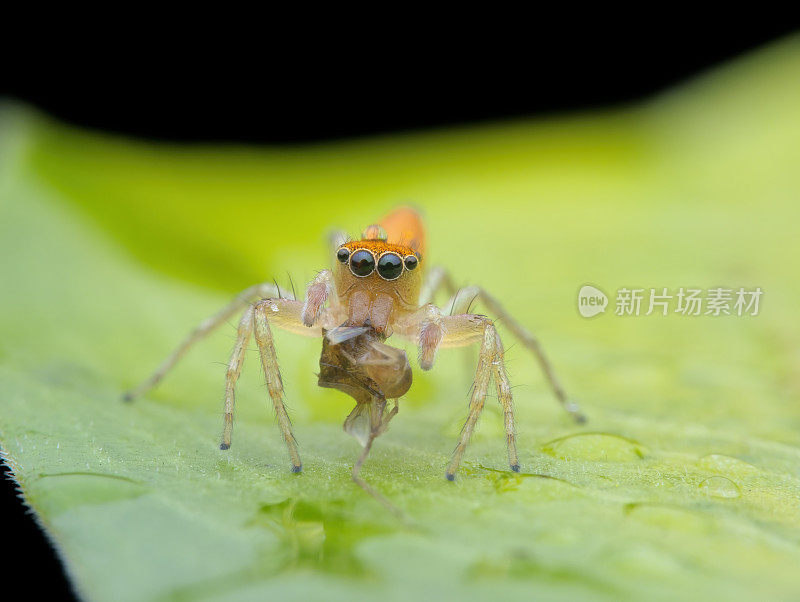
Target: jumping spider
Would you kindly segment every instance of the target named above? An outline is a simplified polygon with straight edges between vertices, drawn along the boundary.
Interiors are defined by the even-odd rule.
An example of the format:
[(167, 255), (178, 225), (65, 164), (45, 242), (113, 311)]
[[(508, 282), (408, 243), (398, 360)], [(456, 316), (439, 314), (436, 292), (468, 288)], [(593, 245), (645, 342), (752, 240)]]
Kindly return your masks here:
[[(578, 421), (584, 420), (576, 404), (569, 402), (537, 340), (503, 309), (499, 302), (480, 287), (472, 286), (456, 291), (448, 274), (440, 268), (423, 270), (425, 239), (420, 215), (405, 206), (390, 213), (378, 224), (367, 227), (360, 240), (337, 239), (334, 268), (321, 271), (307, 287), (304, 302), (282, 293), (275, 283), (254, 285), (239, 294), (230, 304), (198, 326), (146, 381), (125, 395), (130, 400), (154, 388), (190, 347), (243, 309), (236, 341), (226, 372), (223, 434), (220, 448), (224, 450), (231, 446), (236, 383), (240, 375), (245, 350), (253, 334), (260, 352), (261, 362), (279, 426), (288, 450), (292, 473), (302, 471), (302, 465), (284, 402), (284, 391), (271, 330), (271, 325), (297, 334), (323, 338), (319, 386), (338, 388), (352, 396), (358, 403), (345, 422), (345, 430), (360, 440), (365, 449), (353, 469), (353, 480), (382, 500), (358, 475), (375, 437), (383, 432), (398, 410), (397, 399), (411, 387), (411, 369), (405, 353), (383, 342), (392, 335), (416, 342), (420, 368), (430, 371), (440, 348), (480, 344), (479, 360), (471, 392), (468, 415), (444, 476), (453, 481), (484, 404), (490, 382), (493, 378), (504, 417), (509, 466), (514, 472), (520, 470), (516, 446), (512, 394), (504, 363), (504, 348), (491, 318), (468, 311), (473, 301), (481, 302), (489, 312), (501, 319), (508, 328), (536, 357), (558, 401)], [(452, 298), (441, 308), (431, 303), (438, 290), (448, 290)], [(393, 410), (386, 412), (387, 399), (394, 399)]]

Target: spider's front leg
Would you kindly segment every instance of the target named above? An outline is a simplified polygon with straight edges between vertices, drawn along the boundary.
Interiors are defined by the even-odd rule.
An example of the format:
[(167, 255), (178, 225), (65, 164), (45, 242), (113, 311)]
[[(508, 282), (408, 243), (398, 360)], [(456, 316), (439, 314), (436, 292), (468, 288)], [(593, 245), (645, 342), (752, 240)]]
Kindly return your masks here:
[(293, 472), (300, 472), (303, 468), (284, 401), (284, 390), (270, 324), (291, 332), (308, 336), (320, 336), (322, 329), (317, 323), (325, 320), (323, 306), (327, 298), (331, 280), (330, 273), (326, 269), (308, 286), (305, 303), (291, 299), (277, 298), (263, 299), (251, 305), (243, 314), (239, 324), (237, 339), (226, 374), (224, 424), (221, 449), (228, 449), (231, 444), (235, 398), (235, 387), (241, 372), (243, 358), (247, 345), (253, 333), (259, 349), (262, 367), (279, 426), (288, 450)]
[(421, 309), (418, 337), (420, 366), (427, 371), (432, 366), (439, 347), (461, 347), (480, 342), (479, 358), (472, 389), (469, 407), (469, 412), (446, 472), (446, 479), (453, 481), (464, 453), (484, 406), (490, 380), (494, 378), (499, 402), (503, 410), (509, 466), (515, 473), (520, 471), (517, 451), (512, 394), (504, 363), (504, 351), (502, 343), (492, 321), (485, 316), (473, 314), (462, 314), (444, 317), (435, 306), (430, 305)]
[(471, 304), (475, 301), (482, 303), (493, 315), (500, 319), (511, 332), (536, 358), (549, 384), (554, 396), (561, 405), (577, 423), (585, 422), (586, 418), (575, 401), (569, 399), (554, 369), (537, 338), (532, 334), (503, 307), (498, 300), (481, 287), (477, 286), (469, 286), (458, 291), (444, 307), (444, 312), (452, 315), (468, 312)]
[(332, 294), (334, 285), (333, 276), (330, 270), (322, 270), (309, 285), (306, 290), (305, 300), (302, 307), (301, 316), (302, 323), (307, 327), (311, 327), (318, 323), (322, 315), (326, 301), (331, 298), (333, 309), (339, 309), (337, 297)]
[[(268, 312), (275, 313), (280, 313), (284, 304), (279, 300), (262, 300), (255, 305), (253, 318), (255, 337), (260, 353), (262, 368), (264, 372), (270, 396), (272, 400), (278, 424), (288, 449), (293, 472), (300, 472), (302, 468), (295, 438), (292, 432), (291, 423), (287, 413), (284, 401), (284, 390), (273, 339), (268, 320)], [(299, 302), (288, 302), (292, 305), (291, 309), (295, 313), (299, 308)]]
[(210, 334), (214, 330), (248, 305), (257, 300), (263, 298), (281, 297), (286, 295), (286, 291), (282, 291), (275, 283), (262, 283), (248, 288), (241, 292), (227, 305), (197, 326), (162, 363), (149, 378), (124, 394), (123, 399), (129, 402), (153, 389), (185, 354), (194, 345)]
[(269, 394), (273, 404), (278, 424), (288, 449), (293, 472), (300, 472), (302, 465), (284, 401), (284, 391), (273, 338), (269, 322), (283, 329), (300, 334), (309, 334), (313, 336), (321, 334), (321, 328), (310, 329), (304, 326), (301, 317), (302, 303), (293, 299), (264, 299), (253, 304), (245, 310), (239, 323), (237, 338), (226, 373), (223, 438), (220, 447), (224, 450), (230, 448), (231, 442), (235, 404), (235, 388), (240, 375), (245, 352), (250, 338), (254, 335), (260, 354), (262, 367), (265, 377)]

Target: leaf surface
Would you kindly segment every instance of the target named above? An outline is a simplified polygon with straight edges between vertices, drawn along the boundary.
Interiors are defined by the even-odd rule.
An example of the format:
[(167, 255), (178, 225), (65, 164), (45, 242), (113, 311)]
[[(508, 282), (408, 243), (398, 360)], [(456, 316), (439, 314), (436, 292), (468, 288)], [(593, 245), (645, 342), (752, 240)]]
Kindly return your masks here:
[[(140, 143), (71, 129), (9, 104), (0, 115), (0, 443), (25, 497), (57, 546), (78, 592), (92, 600), (525, 599), (791, 599), (800, 593), (800, 445), (798, 285), (800, 159), (800, 45), (793, 38), (641, 106), (615, 112), (296, 148), (197, 148)], [(246, 286), (265, 279), (300, 287), (330, 262), (325, 228), (341, 225), (355, 235), (396, 203), (410, 200), (426, 211), (431, 262), (449, 266), (458, 282), (483, 284), (539, 336), (571, 394), (580, 400), (591, 421), (574, 426), (553, 402), (531, 357), (503, 330), (516, 404), (522, 474), (506, 467), (502, 414), (491, 398), (455, 484), (442, 475), (465, 414), (475, 353), (442, 352), (432, 373), (415, 372), (415, 382), (390, 430), (378, 439), (362, 475), (409, 515), (414, 527), (404, 525), (350, 482), (349, 471), (360, 447), (340, 427), (351, 406), (348, 396), (315, 387), (320, 341), (274, 335), (305, 470), (292, 476), (253, 352), (244, 367), (231, 450), (218, 450), (222, 385), (236, 327), (228, 324), (191, 352), (161, 387), (132, 405), (120, 402), (121, 392), (148, 374), (184, 334)], [(576, 290), (590, 282), (612, 295), (620, 288), (760, 287), (765, 291), (759, 316), (614, 316), (612, 311), (587, 321), (576, 311)]]

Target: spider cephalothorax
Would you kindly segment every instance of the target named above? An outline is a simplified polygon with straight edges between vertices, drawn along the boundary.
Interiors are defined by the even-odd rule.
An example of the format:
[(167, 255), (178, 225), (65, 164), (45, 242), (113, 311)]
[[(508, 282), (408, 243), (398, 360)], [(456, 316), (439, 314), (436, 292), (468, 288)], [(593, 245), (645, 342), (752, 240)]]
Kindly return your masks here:
[[(272, 326), (308, 336), (324, 337), (320, 368), (320, 385), (337, 388), (350, 394), (358, 403), (345, 422), (345, 429), (359, 439), (366, 449), (353, 468), (353, 479), (381, 500), (387, 502), (361, 480), (357, 473), (373, 440), (397, 412), (397, 399), (411, 386), (411, 368), (404, 352), (383, 342), (392, 335), (412, 342), (417, 346), (419, 366), (425, 370), (432, 369), (439, 348), (479, 345), (479, 359), (473, 384), (468, 415), (445, 475), (452, 481), (485, 402), (490, 382), (494, 382), (504, 416), (509, 466), (519, 472), (511, 388), (504, 366), (504, 349), (492, 319), (469, 311), (473, 302), (482, 303), (488, 312), (502, 318), (507, 327), (537, 358), (558, 400), (578, 420), (583, 420), (576, 405), (569, 401), (535, 338), (504, 310), (497, 300), (480, 287), (472, 286), (456, 290), (443, 268), (424, 269), (425, 237), (419, 213), (409, 208), (400, 208), (366, 229), (357, 241), (339, 237), (331, 256), (332, 270), (322, 270), (307, 288), (303, 302), (271, 283), (256, 285), (240, 293), (233, 302), (198, 327), (159, 368), (153, 376), (127, 395), (128, 400), (154, 387), (191, 345), (241, 310), (237, 340), (226, 372), (224, 426), (221, 449), (230, 448), (236, 384), (241, 371), (243, 357), (251, 336), (255, 338), (279, 426), (288, 449), (293, 472), (299, 472), (302, 466), (284, 401), (284, 392), (271, 330)], [(451, 299), (440, 308), (432, 302), (440, 289), (449, 292)], [(384, 412), (387, 398), (396, 399), (392, 411)]]
[[(352, 326), (369, 324), (379, 332), (387, 332), (390, 324), (402, 316), (418, 310), (419, 296), (422, 283), (421, 255), (410, 245), (387, 242), (385, 233), (379, 227), (371, 226), (365, 230), (365, 239), (343, 243), (336, 252), (338, 265), (334, 266), (333, 275), (337, 297), (347, 311), (347, 324)], [(381, 238), (366, 238), (370, 234)]]

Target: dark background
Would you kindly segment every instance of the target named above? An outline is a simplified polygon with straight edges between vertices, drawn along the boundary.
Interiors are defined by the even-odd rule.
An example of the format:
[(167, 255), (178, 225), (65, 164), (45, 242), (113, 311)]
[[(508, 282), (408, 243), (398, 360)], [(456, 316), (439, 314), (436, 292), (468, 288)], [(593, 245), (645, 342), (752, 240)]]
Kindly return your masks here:
[(300, 143), (574, 110), (583, 110), (634, 101), (656, 93), (718, 64), (792, 32), (800, 21), (738, 24), (711, 21), (699, 24), (695, 16), (667, 24), (660, 16), (660, 29), (651, 24), (629, 29), (622, 25), (581, 29), (546, 25), (527, 32), (508, 32), (508, 39), (468, 33), (435, 49), (425, 46), (410, 34), (352, 43), (340, 52), (334, 46), (307, 48), (295, 39), (263, 49), (256, 57), (246, 48), (223, 55), (200, 49), (192, 60), (182, 57), (140, 64), (135, 60), (106, 62), (98, 53), (78, 57), (59, 49), (35, 73), (18, 82), (0, 81), (0, 93), (20, 98), (61, 119), (83, 126), (150, 139), (199, 142)]
[[(787, 21), (770, 24), (677, 26), (656, 30), (603, 29), (592, 35), (569, 36), (562, 31), (499, 43), (478, 38), (472, 45), (455, 45), (434, 55), (414, 47), (414, 40), (408, 37), (389, 58), (365, 48), (350, 54), (317, 49), (298, 62), (295, 50), (244, 65), (237, 59), (162, 66), (158, 71), (134, 63), (109, 69), (57, 53), (49, 58), (47, 67), (21, 77), (0, 78), (0, 95), (20, 100), (68, 123), (124, 135), (177, 142), (222, 142), (268, 144), (296, 144), (612, 106), (641, 100), (728, 60), (780, 38), (798, 28)], [(0, 510), (3, 538), (2, 570), (6, 577), (35, 572), (25, 580), (25, 596), (36, 600), (41, 594), (69, 600), (70, 588), (49, 543), (20, 501), (4, 466), (4, 478), (0, 479)]]

